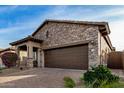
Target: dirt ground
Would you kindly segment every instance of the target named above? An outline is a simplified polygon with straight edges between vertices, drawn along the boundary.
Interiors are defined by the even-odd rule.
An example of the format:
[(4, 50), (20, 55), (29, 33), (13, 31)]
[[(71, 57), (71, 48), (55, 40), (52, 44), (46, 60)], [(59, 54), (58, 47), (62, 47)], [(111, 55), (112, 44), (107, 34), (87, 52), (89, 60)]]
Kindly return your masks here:
[(72, 77), (77, 83), (79, 82), (79, 78), (80, 78), (82, 74), (83, 76), (84, 71), (80, 70), (63, 69), (62, 69), (50, 68), (35, 68), (31, 69), (22, 71), (18, 70), (15, 71), (15, 68), (13, 71), (12, 69), (7, 71), (2, 74), (0, 74), (0, 87), (3, 88), (59, 88), (64, 87), (63, 77), (64, 78), (66, 76)]

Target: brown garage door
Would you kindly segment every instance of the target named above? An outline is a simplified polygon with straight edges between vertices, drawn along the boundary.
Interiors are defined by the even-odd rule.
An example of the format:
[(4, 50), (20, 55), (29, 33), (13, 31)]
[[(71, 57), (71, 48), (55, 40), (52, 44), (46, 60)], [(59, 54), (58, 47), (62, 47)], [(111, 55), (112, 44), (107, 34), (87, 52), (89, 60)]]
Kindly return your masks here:
[(56, 68), (60, 68), (75, 69), (82, 69), (84, 70), (88, 68), (88, 45), (77, 45), (79, 46), (74, 46), (61, 48), (53, 49), (46, 50), (44, 51), (45, 53), (45, 67)]

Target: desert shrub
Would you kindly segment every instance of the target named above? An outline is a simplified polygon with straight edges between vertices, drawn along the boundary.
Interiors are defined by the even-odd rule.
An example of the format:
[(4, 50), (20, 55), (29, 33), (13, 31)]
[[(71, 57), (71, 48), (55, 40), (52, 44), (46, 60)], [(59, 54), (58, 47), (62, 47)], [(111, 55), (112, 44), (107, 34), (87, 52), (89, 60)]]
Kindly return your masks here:
[(16, 62), (18, 58), (17, 54), (15, 53), (9, 52), (7, 52), (1, 55), (1, 56), (3, 63), (6, 67), (11, 67), (16, 66)]
[(81, 83), (84, 79), (83, 77), (80, 77), (80, 78)]
[(100, 65), (97, 67), (92, 67), (92, 69), (87, 71), (88, 72), (84, 73), (84, 78), (83, 76), (84, 82), (84, 84), (88, 87), (100, 87), (114, 83), (115, 83), (119, 81), (119, 77), (115, 75), (113, 75), (109, 69), (105, 66), (104, 65)]
[(76, 85), (73, 79), (69, 77), (64, 77), (64, 86), (68, 88), (72, 88), (76, 86)]

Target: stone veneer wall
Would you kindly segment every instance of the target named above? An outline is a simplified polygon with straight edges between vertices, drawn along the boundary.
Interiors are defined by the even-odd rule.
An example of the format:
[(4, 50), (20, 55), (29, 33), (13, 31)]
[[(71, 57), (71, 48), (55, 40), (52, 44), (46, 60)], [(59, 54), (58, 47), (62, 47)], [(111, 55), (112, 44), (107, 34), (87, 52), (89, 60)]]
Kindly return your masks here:
[(98, 26), (92, 25), (75, 24), (67, 23), (60, 23), (50, 22), (48, 23), (42, 27), (40, 31), (35, 34), (34, 37), (39, 39), (43, 40), (43, 43), (41, 44), (42, 48), (48, 48), (56, 46), (63, 46), (65, 44), (69, 44), (78, 42), (87, 41), (87, 40), (91, 41), (88, 45), (88, 53), (89, 67), (91, 66), (89, 65), (94, 65), (99, 64), (98, 59), (99, 59), (98, 52), (98, 35), (99, 31)]

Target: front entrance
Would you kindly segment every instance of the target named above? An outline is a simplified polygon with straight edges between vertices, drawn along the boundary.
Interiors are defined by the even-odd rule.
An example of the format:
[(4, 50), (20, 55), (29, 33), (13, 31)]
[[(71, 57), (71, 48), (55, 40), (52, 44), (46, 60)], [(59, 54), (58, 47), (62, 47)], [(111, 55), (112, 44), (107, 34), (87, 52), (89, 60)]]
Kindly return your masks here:
[[(24, 66), (34, 67), (38, 67), (38, 48), (36, 47), (32, 47), (32, 57), (29, 57), (29, 53), (26, 51), (29, 51), (29, 47), (25, 46), (27, 45), (23, 45), (18, 47), (19, 52), (18, 55), (20, 59), (19, 62), (18, 66), (19, 65), (20, 66)], [(31, 50), (30, 51), (31, 53)], [(29, 65), (30, 63), (30, 66)]]

